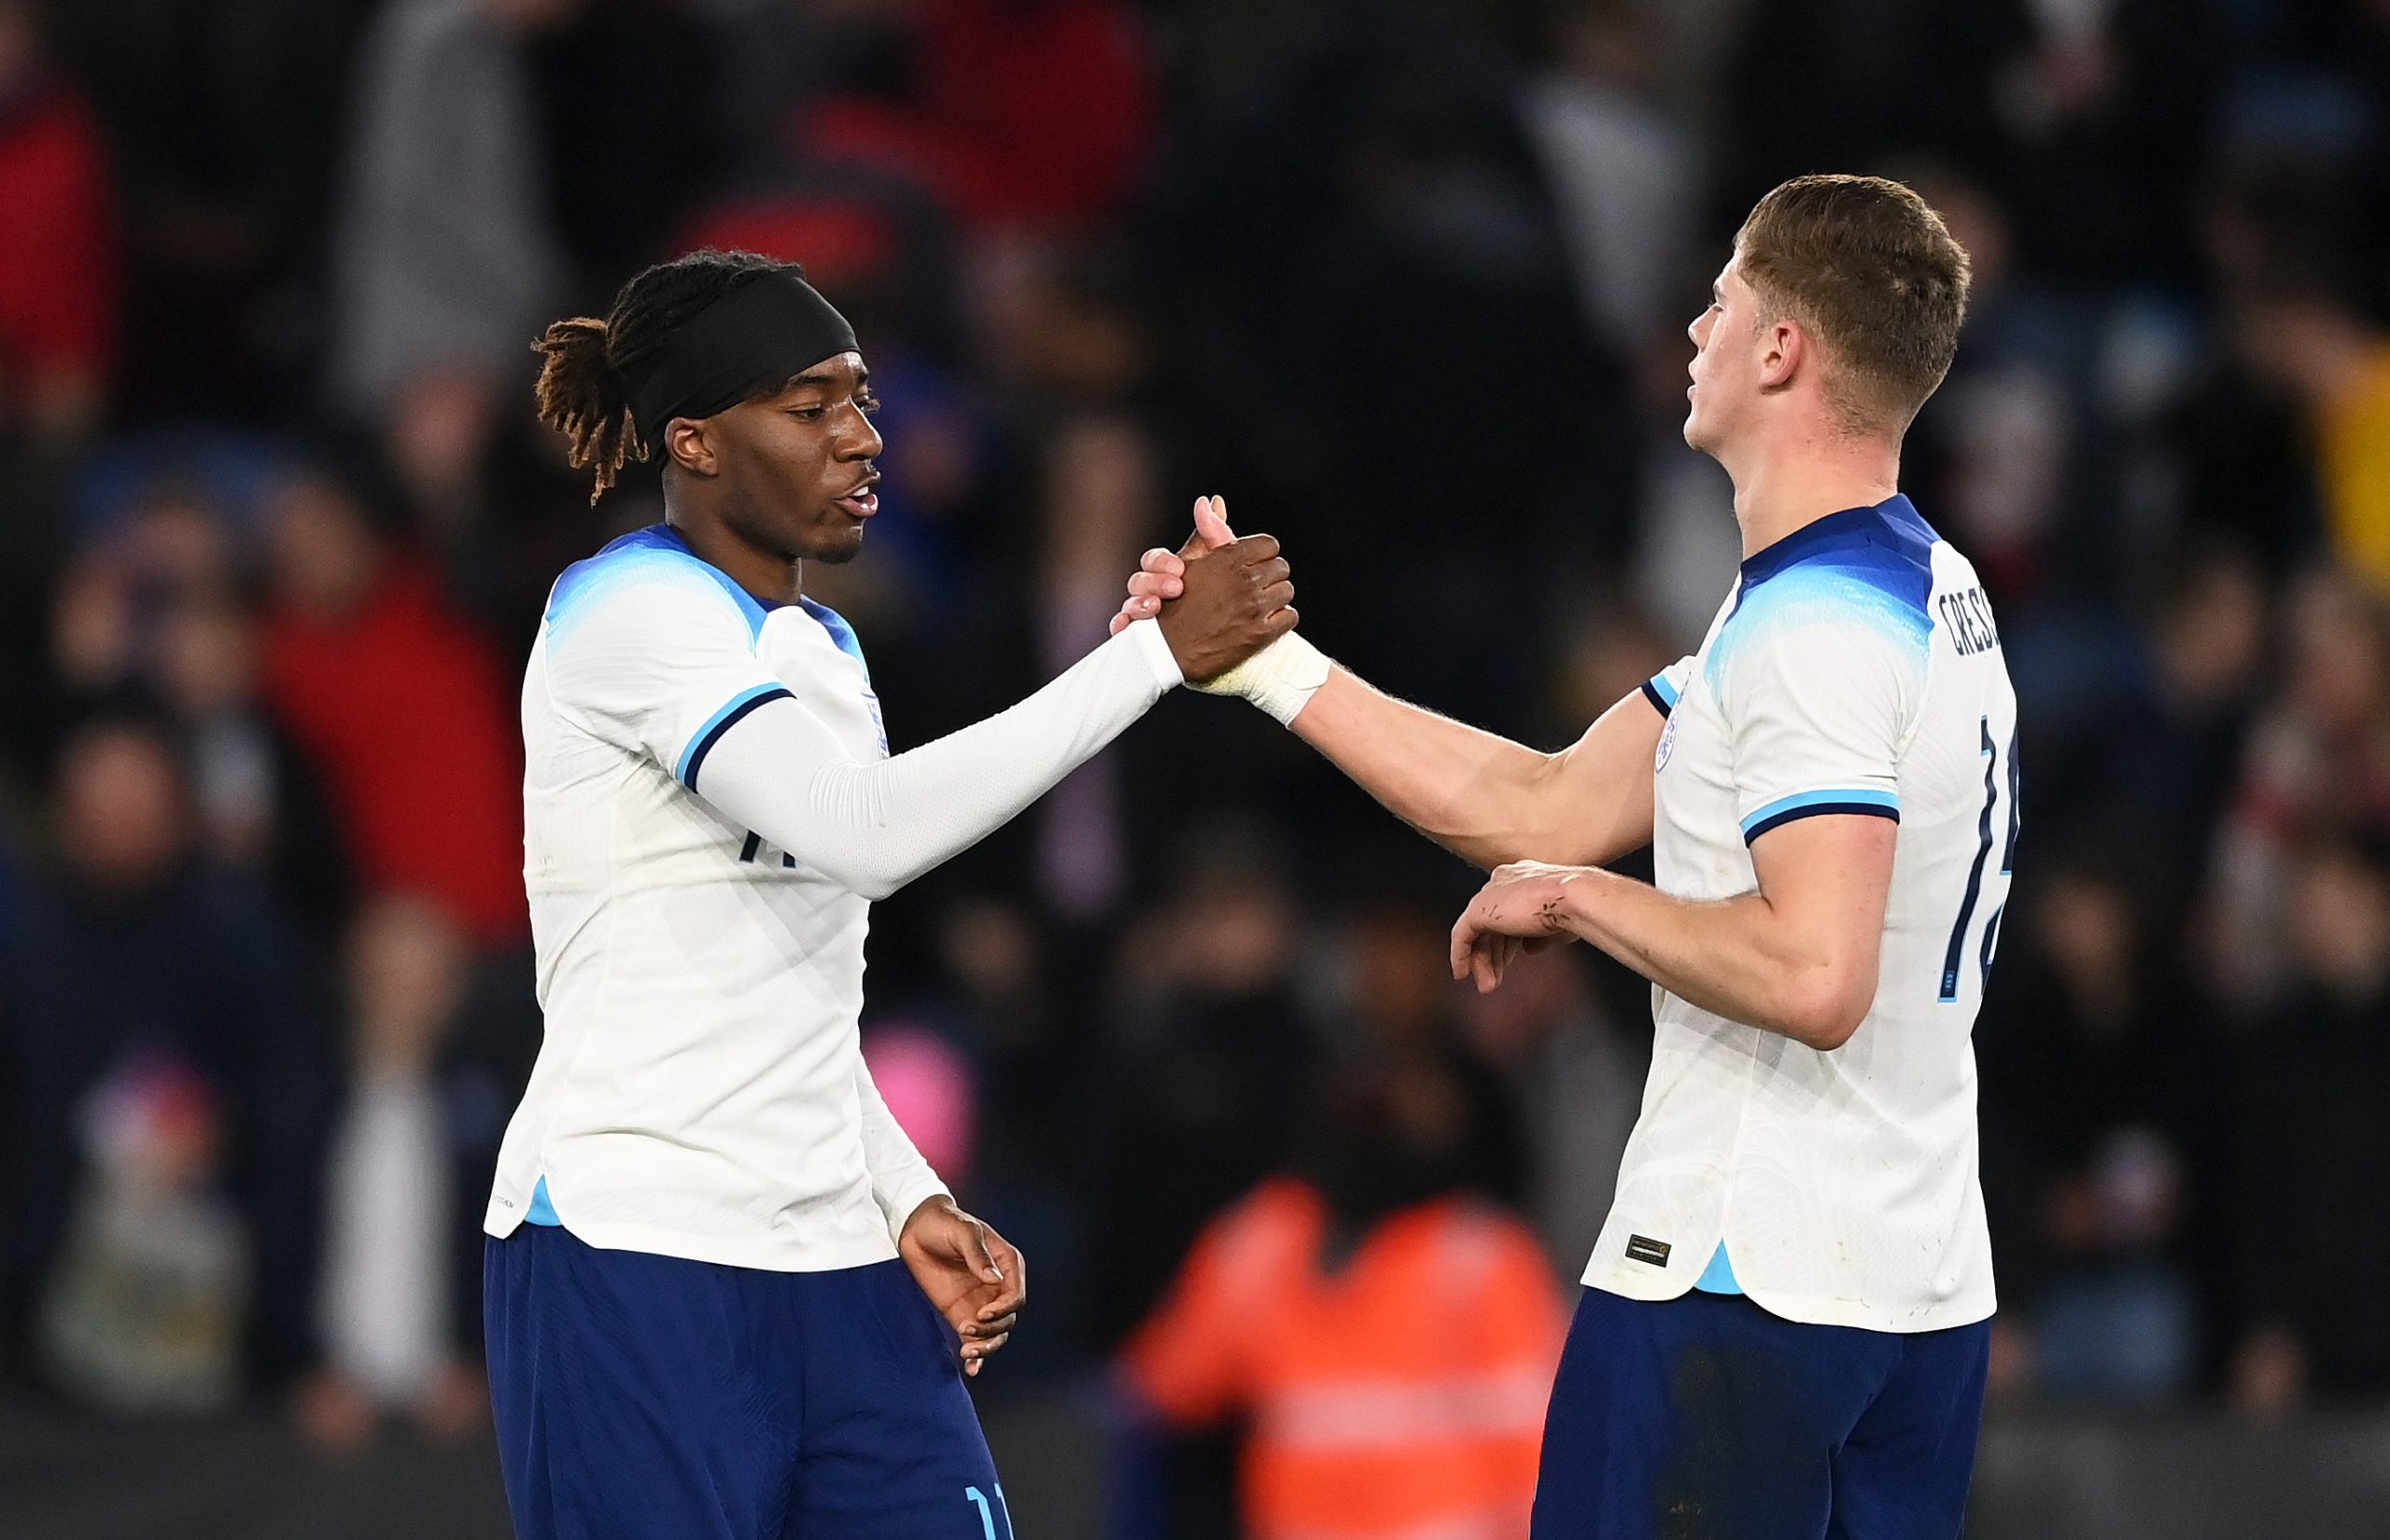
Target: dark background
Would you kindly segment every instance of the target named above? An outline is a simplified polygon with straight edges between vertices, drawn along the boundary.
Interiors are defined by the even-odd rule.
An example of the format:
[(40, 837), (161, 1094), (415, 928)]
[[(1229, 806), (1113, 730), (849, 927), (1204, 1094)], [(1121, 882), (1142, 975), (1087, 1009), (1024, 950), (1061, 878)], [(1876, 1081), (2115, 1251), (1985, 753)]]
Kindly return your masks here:
[[(530, 414), (531, 337), (663, 256), (714, 244), (797, 258), (853, 318), (887, 407), (884, 508), (858, 564), (805, 576), (859, 631), (899, 750), (1009, 704), (1097, 640), (1140, 549), (1181, 539), (1198, 493), (1286, 542), (1310, 637), (1387, 690), (1549, 748), (1695, 643), (1732, 578), (1736, 544), (1723, 476), (1680, 442), (1684, 334), (1749, 203), (1782, 176), (1824, 169), (1899, 175), (1941, 208), (1975, 263), (1975, 306), (1952, 377), (1911, 433), (1904, 488), (1987, 577), (2023, 705), (2024, 853), (1976, 1046), (2002, 1306), (1980, 1533), (2363, 1533), (2390, 1382), (2390, 1231), (2380, 1197), (2390, 1077), (2390, 7), (2376, 0), (0, 0), (0, 1531), (12, 1535), (451, 1533), (499, 1521), (476, 1362), (477, 1223), (493, 1151), (539, 1039), (521, 888), (515, 679), (560, 567), (661, 513), (651, 467), (597, 504)], [(1033, 1313), (980, 1389), (1022, 1515), (1046, 1533), (1229, 1533), (1230, 1437), (1164, 1446), (1161, 1521), (1104, 1499), (1124, 1448), (1105, 1366), (1207, 1221), (1271, 1171), (1322, 1169), (1320, 1096), (1376, 1044), (1434, 1043), (1469, 1092), (1470, 1187), (1534, 1225), (1561, 1298), (1600, 1219), (1651, 1030), (1640, 982), (1580, 954), (1507, 1007), (1450, 990), (1439, 947), (1471, 875), (1400, 829), (1258, 712), (1182, 693), (1015, 825), (877, 909), (865, 1029), (884, 1088), (957, 1192), (1036, 1259)]]

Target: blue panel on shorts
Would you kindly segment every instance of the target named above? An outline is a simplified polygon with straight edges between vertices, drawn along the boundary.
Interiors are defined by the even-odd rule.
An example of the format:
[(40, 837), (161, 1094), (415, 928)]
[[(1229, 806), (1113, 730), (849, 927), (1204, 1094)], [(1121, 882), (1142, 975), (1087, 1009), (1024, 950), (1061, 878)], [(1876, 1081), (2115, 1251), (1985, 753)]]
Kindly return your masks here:
[(636, 1533), (697, 1540), (1013, 1540), (1011, 1520), (962, 1374), (956, 1337), (899, 1260), (824, 1272), (780, 1273), (589, 1246), (561, 1228), (527, 1225), (485, 1243), (485, 1299), (489, 1374), (505, 1485), (519, 1540), (598, 1540), (625, 1533), (626, 1515), (637, 1515)]
[(1557, 1373), (1548, 1418), (1532, 1530), (1534, 1540), (1658, 1540), (1676, 1535), (1821, 1535), (1958, 1540), (1971, 1480), (1989, 1355), (1990, 1322), (1905, 1335), (1792, 1323), (1769, 1313), (1749, 1298), (1695, 1292), (1664, 1302), (1636, 1301), (1592, 1288), (1584, 1290)]

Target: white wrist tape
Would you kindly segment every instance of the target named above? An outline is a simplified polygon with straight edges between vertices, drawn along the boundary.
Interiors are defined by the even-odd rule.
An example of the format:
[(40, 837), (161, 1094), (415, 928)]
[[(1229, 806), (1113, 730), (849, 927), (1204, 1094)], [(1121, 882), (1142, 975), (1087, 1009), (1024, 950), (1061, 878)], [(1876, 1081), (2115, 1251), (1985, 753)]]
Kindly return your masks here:
[(1242, 696), (1273, 717), (1283, 725), (1289, 725), (1329, 677), (1332, 661), (1298, 634), (1290, 631), (1233, 668), (1199, 684), (1190, 680), (1190, 687), (1206, 693)]

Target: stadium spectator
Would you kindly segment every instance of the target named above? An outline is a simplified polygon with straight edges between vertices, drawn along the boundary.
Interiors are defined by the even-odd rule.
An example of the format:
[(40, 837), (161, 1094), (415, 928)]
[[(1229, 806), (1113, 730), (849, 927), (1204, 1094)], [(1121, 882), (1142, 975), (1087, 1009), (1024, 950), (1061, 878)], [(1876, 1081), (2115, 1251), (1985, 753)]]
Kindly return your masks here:
[(2179, 973), (2194, 960), (2186, 945), (2213, 862), (2218, 830), (2241, 779), (2243, 750), (2264, 678), (2270, 622), (2270, 596), (2254, 562), (2234, 548), (2196, 543), (2168, 566), (2154, 610), (2132, 642), (2136, 657), (2121, 673), (2099, 672), (2097, 692), (2031, 727), (2025, 751), (2033, 775), (2036, 823), (2043, 827), (2104, 830), (2109, 845), (2131, 843), (2146, 874), (2135, 898), (2147, 926), (2144, 959)]
[(2316, 574), (2300, 585), (2288, 603), (2285, 690), (2252, 729), (2242, 777), (2218, 843), (2212, 889), (2211, 969), (2231, 1001), (2244, 1008), (2265, 1004), (2283, 979), (2290, 920), (2289, 854), (2313, 837), (2390, 821), (2390, 608), (2358, 583), (2329, 574)]
[(1446, 1179), (1457, 1187), (1514, 1210), (1528, 1194), (1528, 1147), (1522, 1119), (1502, 1075), (1465, 1036), (1457, 1005), (1466, 996), (1450, 978), (1449, 961), (1434, 950), (1440, 935), (1449, 948), (1450, 922), (1437, 896), (1448, 874), (1440, 860), (1431, 863), (1388, 863), (1373, 887), (1355, 902), (1342, 927), (1350, 1001), (1329, 1023), (1340, 1047), (1350, 1052), (1428, 1058), (1459, 1102), (1450, 1113), (1449, 1138), (1436, 1145)]
[(83, 97), (51, 69), (38, 40), (32, 0), (0, 0), (0, 203), (9, 214), (0, 224), (0, 436), (20, 426), (40, 443), (60, 447), (78, 442), (99, 424), (114, 353), (118, 322), (116, 218), (98, 125)]
[(1251, 827), (1215, 824), (1190, 833), (1167, 903), (1135, 926), (1122, 943), (1120, 992), (1109, 1057), (1096, 1087), (1094, 1104), (1104, 1110), (1089, 1203), (1090, 1230), (1104, 1238), (1090, 1295), (1090, 1336), (1101, 1346), (1116, 1342), (1160, 1294), (1196, 1235), (1223, 1207), (1295, 1156), (1317, 1055), (1317, 1030), (1298, 994), (1294, 970), (1303, 917), (1279, 869), (1284, 851)]
[[(1998, 602), (2014, 607), (2039, 595), (2067, 529), (2067, 492), (2077, 449), (2074, 425), (2088, 413), (2090, 360), (2099, 342), (2101, 316), (2016, 279), (2014, 231), (2000, 204), (1975, 183), (1930, 162), (1905, 177), (1940, 212), (1971, 259), (1971, 280), (1965, 347), (1904, 448), (1904, 478), (1927, 486), (1942, 529), (1965, 547)], [(2101, 522), (2096, 509), (2074, 523)]]
[(331, 936), (349, 911), (351, 881), (344, 845), (321, 785), (295, 741), (270, 717), (261, 695), (259, 626), (254, 615), (227, 595), (202, 593), (178, 600), (167, 609), (159, 626), (151, 674), (157, 695), (172, 712), (190, 749), (194, 835), (207, 857), (272, 891), (284, 917), (320, 942)]
[(73, 556), (57, 586), (49, 620), (54, 717), (128, 696), (154, 701), (173, 721), (190, 753), (194, 842), (208, 858), (269, 891), (286, 917), (327, 939), (344, 917), (348, 894), (344, 848), (316, 780), (296, 746), (269, 717), (260, 697), (258, 623), (241, 595), (250, 585), (246, 524), (228, 498), (228, 482), (186, 469), (151, 479)]
[(1205, 1228), (1166, 1298), (1123, 1349), (1121, 1363), (1137, 1399), (1171, 1427), (1199, 1429), (1234, 1418), (1244, 1422), (1237, 1482), (1242, 1533), (1258, 1540), (1329, 1535), (1357, 1540), (1438, 1533), (1515, 1540), (1527, 1533), (1542, 1422), (1566, 1322), (1545, 1257), (1527, 1226), (1470, 1195), (1470, 1099), (1450, 1047), (1398, 1036), (1371, 1044), (1334, 1077), (1321, 1124), (1325, 1143), (1305, 1174), (1273, 1177)]
[(794, 141), (811, 158), (872, 164), (907, 176), (936, 193), (959, 217), (981, 231), (1079, 232), (1116, 208), (1139, 171), (1153, 130), (1152, 85), (1134, 14), (1117, 0), (924, 0), (894, 8), (911, 61), (912, 90), (879, 94), (851, 88), (809, 103), (797, 115)]
[[(890, 1015), (865, 1021), (863, 1045), (866, 1065), (899, 1125), (972, 1209), (1035, 1260), (1037, 1295), (1060, 1323), (1055, 1331), (1020, 1334), (1005, 1346), (1005, 1385), (1075, 1379), (1083, 1365), (1090, 1253), (1104, 1244), (1082, 1227), (1091, 1128), (1088, 1087), (1095, 1073), (1092, 1012), (1056, 1007), (1058, 994), (1100, 987), (1100, 979), (1047, 976), (1052, 959), (1099, 957), (1100, 942), (1086, 937), (1080, 945), (1043, 926), (1028, 902), (967, 889), (940, 903), (925, 955), (894, 959), (883, 949), (873, 961), (886, 999), (904, 1002)], [(1008, 861), (981, 870), (1008, 871)]]
[(323, 469), (302, 469), (286, 478), (272, 495), (268, 519), (272, 577), (263, 636), (265, 694), (276, 721), (306, 751), (330, 793), (361, 883), (370, 889), (421, 892), (443, 903), (480, 945), (518, 943), (527, 928), (522, 877), (519, 751), (504, 670), (486, 642), (442, 594), (421, 563), (381, 539), (354, 495)]
[(1636, 360), (1659, 348), (1667, 353), (1662, 367), (1672, 376), (1681, 365), (1680, 315), (1695, 213), (1682, 190), (1696, 180), (1696, 145), (1691, 127), (1654, 98), (1652, 22), (1624, 0), (1579, 0), (1562, 9), (1554, 26), (1554, 66), (1527, 83), (1522, 106), (1541, 155), (1572, 256), (1581, 304), (1612, 350)]
[(1581, 951), (1556, 949), (1520, 960), (1498, 992), (1468, 997), (1463, 1007), (1472, 1041), (1502, 1071), (1521, 1113), (1529, 1148), (1527, 1210), (1558, 1277), (1573, 1284), (1592, 1253), (1607, 1211), (1599, 1197), (1614, 1191), (1622, 1155), (1638, 1112), (1649, 1048), (1629, 1041), (1597, 1001), (1584, 975), (1589, 960)]
[(2247, 301), (2235, 325), (2241, 348), (2258, 373), (2290, 391), (2304, 409), (2330, 553), (2342, 568), (2382, 593), (2390, 593), (2390, 337), (2355, 304), (2325, 284), (2288, 280)]
[[(1975, 35), (1956, 46), (1919, 13), (1946, 69), (1951, 54), (1974, 43), (1983, 71), (1978, 77), (1996, 147), (1958, 145), (1987, 159), (2017, 224), (2020, 265), (2034, 277), (2060, 285), (2186, 282), (2194, 275), (2190, 209), (2223, 74), (2223, 29), (2217, 8), (2156, 0), (2102, 0), (2099, 4), (2056, 7), (2014, 3), (1976, 7), (1957, 32)], [(1946, 133), (1975, 126), (1947, 119)]]
[(2372, 1180), (2390, 1157), (2382, 1109), (2390, 1096), (2390, 847), (2377, 830), (2350, 840), (2326, 840), (2304, 847), (2293, 866), (2289, 898), (2293, 971), (2290, 991), (2240, 1044), (2235, 1066), (2235, 1159), (2229, 1186), (2242, 1328), (2232, 1364), (2231, 1393), (2244, 1411), (2277, 1416), (2309, 1400), (2373, 1399), (2390, 1392), (2390, 1335), (2377, 1303), (2390, 1287), (2390, 1228), (2353, 1217), (2379, 1211)]
[(157, 479), (74, 555), (60, 581), (51, 616), (51, 664), (64, 693), (83, 697), (154, 681), (162, 622), (175, 604), (225, 597), (237, 583), (232, 511), (204, 480), (171, 477)]
[[(190, 848), (188, 776), (168, 733), (150, 717), (117, 715), (97, 719), (70, 735), (60, 757), (53, 810), (54, 869), (12, 905), (0, 939), (0, 998), (6, 999), (8, 1112), (7, 1302), (13, 1331), (22, 1332), (25, 1309), (55, 1280), (73, 1211), (112, 1202), (91, 1190), (93, 1149), (77, 1137), (87, 1118), (123, 1131), (134, 1147), (116, 1176), (178, 1195), (197, 1202), (214, 1165), (248, 1236), (240, 1269), (253, 1281), (255, 1310), (241, 1325), (245, 1376), (287, 1377), (312, 1357), (310, 1287), (328, 1054), (300, 952), (254, 891), (211, 867)], [(185, 1084), (181, 1071), (148, 1068), (172, 1061), (204, 1078), (204, 1087)]]
[(2128, 861), (2080, 834), (2060, 842), (2007, 926), (1978, 1046), (1980, 1074), (2004, 1093), (1984, 1099), (1986, 1196), (2002, 1249), (2002, 1287), (2011, 1331), (2034, 1337), (2035, 1386), (2052, 1397), (2161, 1401), (2186, 1390), (2198, 1343), (2192, 1289), (2184, 1270), (2184, 1157), (2211, 1126), (2215, 1051), (2193, 1001), (2165, 996), (2157, 985), (2170, 971), (2154, 948), (2144, 887)]
[(122, 234), (122, 332), (129, 348), (112, 395), (127, 424), (232, 424), (278, 430), (315, 410), (321, 255), (334, 195), (356, 39), (378, 0), (91, 0), (36, 3), (60, 60), (91, 104), (104, 128)]
[(204, 1078), (173, 1054), (137, 1053), (91, 1092), (80, 1113), (77, 1143), (89, 1166), (42, 1301), (36, 1351), (41, 1367), (57, 1388), (82, 1407), (121, 1414), (218, 1412), (234, 1402), (242, 1388), (241, 1338), (250, 1301), (249, 1237), (220, 1190), (221, 1108)]
[[(1061, 426), (1049, 440), (1042, 498), (1038, 616), (1040, 661), (1048, 670), (1064, 666), (1103, 636), (1117, 605), (1118, 573), (1134, 566), (1146, 534), (1160, 524), (1160, 469), (1151, 439), (1132, 419), (1093, 418)], [(1122, 896), (1129, 876), (1127, 831), (1122, 827), (1118, 763), (1101, 757), (1071, 774), (1038, 807), (1038, 888), (1051, 913), (1084, 923), (1108, 915)]]
[(407, 1414), (435, 1435), (454, 1435), (483, 1421), (488, 1391), (471, 1353), (478, 1333), (479, 1232), (471, 1201), (489, 1151), (457, 1148), (458, 1069), (447, 1043), (465, 1010), (471, 959), (468, 941), (440, 905), (396, 895), (375, 901), (359, 915), (348, 937), (349, 1067), (344, 1097), (329, 1148), (319, 1312), (325, 1365), (300, 1399), (301, 1426), (320, 1448), (349, 1449), (370, 1437), (383, 1413)]
[[(1335, 618), (1318, 641), (1385, 688), (1497, 731), (1527, 732), (1540, 681), (1516, 663), (1523, 651), (1546, 655), (1555, 578), (1614, 561), (1632, 535), (1636, 437), (1624, 368), (1586, 325), (1540, 161), (1520, 128), (1511, 74), (1489, 67), (1452, 31), (1399, 7), (1335, 7), (1239, 109), (1182, 144), (1157, 189), (1150, 227), (1156, 309), (1173, 323), (1165, 341), (1190, 363), (1186, 417), (1239, 457), (1246, 519), (1268, 523), (1287, 541), (1336, 553), (1304, 569), (1305, 613)], [(1435, 543), (1434, 624), (1417, 624), (1418, 547), (1391, 532), (1454, 531)], [(1420, 395), (1421, 371), (1493, 358), (1468, 385)], [(1465, 504), (1466, 539), (1452, 522)]]
[(502, 413), (534, 376), (528, 344), (537, 319), (564, 284), (563, 260), (551, 217), (537, 110), (522, 51), (526, 35), (564, 20), (579, 0), (395, 0), (362, 43), (350, 163), (334, 247), (333, 392), (346, 410), (383, 434), (391, 460), (429, 530), (458, 538), (481, 516), (481, 465)]

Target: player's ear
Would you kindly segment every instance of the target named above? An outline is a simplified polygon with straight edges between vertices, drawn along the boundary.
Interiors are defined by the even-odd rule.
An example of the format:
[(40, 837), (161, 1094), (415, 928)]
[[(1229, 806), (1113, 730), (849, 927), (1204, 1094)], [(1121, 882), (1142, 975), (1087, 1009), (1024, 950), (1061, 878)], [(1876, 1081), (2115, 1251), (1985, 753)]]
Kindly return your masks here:
[(1810, 341), (1798, 323), (1789, 318), (1779, 318), (1765, 328), (1759, 362), (1759, 383), (1763, 390), (1778, 389), (1789, 385), (1799, 373), (1811, 348)]
[(718, 460), (707, 421), (675, 418), (668, 424), (663, 445), (668, 459), (694, 474), (710, 478), (718, 472)]

